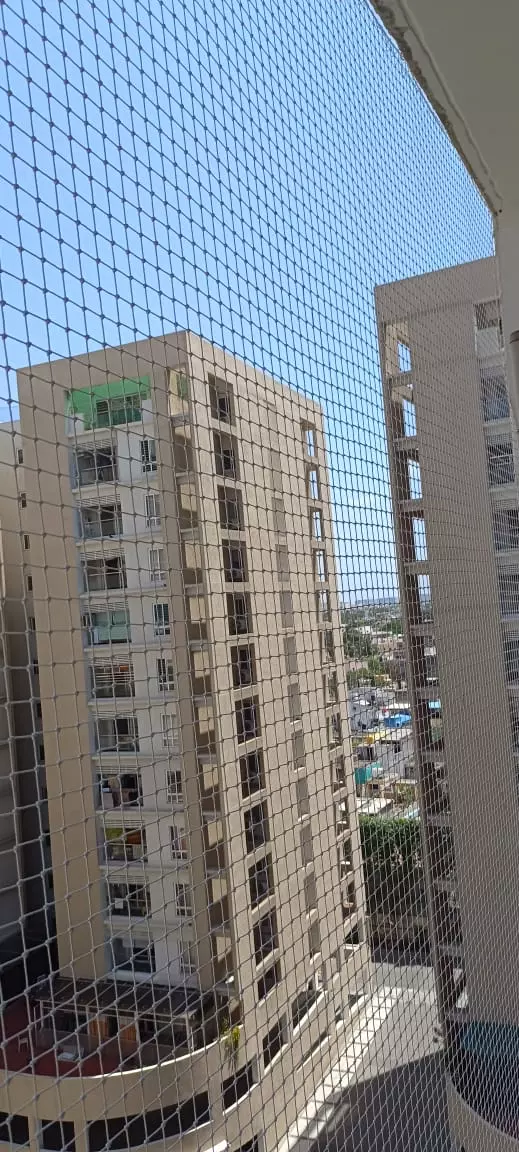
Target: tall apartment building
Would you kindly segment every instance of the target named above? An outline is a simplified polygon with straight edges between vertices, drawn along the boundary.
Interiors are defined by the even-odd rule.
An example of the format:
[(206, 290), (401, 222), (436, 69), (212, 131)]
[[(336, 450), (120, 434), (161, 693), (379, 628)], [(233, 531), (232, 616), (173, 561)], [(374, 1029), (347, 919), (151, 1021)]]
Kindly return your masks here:
[(29, 539), (23, 527), (26, 503), (22, 440), (18, 422), (0, 424), (1, 624), (2, 661), (1, 760), (0, 808), (2, 812), (0, 838), (0, 886), (4, 898), (0, 905), (0, 954), (4, 965), (25, 951), (28, 977), (37, 971), (38, 944), (42, 946), (41, 960), (44, 964), (53, 935), (53, 886), (47, 816), (45, 762), (39, 694), (38, 660), (29, 555)]
[(26, 369), (18, 374), (24, 476), (23, 537), (28, 541), (36, 634), (59, 970), (3, 1015), (9, 1041), (0, 1104), (32, 1147), (86, 1152), (182, 1139), (184, 1152), (221, 1144), (233, 1150), (273, 1149), (345, 1042), (350, 1012), (366, 971), (362, 887), (322, 412), (317, 405), (187, 332)]
[[(519, 1035), (519, 984), (515, 973), (519, 936), (519, 561), (518, 438), (509, 415), (495, 263), (487, 259), (375, 289), (399, 574), (414, 725), (415, 755), (420, 777), (423, 832), (433, 952), (447, 1060), (450, 1119), (458, 1148), (511, 1149), (518, 1135), (515, 1067)], [(437, 650), (436, 684), (432, 681), (425, 650)], [(441, 724), (432, 717), (430, 703), (441, 698)]]

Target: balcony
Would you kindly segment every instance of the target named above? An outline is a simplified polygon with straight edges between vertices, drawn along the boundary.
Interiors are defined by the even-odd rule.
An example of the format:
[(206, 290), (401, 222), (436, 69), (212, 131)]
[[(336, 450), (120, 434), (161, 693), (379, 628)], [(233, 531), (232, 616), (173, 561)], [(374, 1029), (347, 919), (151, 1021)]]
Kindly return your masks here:
[[(166, 1063), (165, 1089), (170, 1086), (172, 1077), (182, 1076), (184, 1062), (188, 1080), (186, 1097), (193, 1088), (193, 1073), (197, 1073), (197, 1082), (204, 1088), (207, 1080), (207, 1059), (210, 1046), (215, 1043), (215, 1061), (211, 1060), (213, 1071), (220, 1067), (221, 1055), (216, 1044), (223, 1020), (224, 1002), (210, 993), (204, 997), (195, 989), (177, 988), (169, 989), (149, 983), (107, 979), (95, 982), (78, 979), (73, 987), (68, 979), (57, 977), (32, 988), (28, 1004), (25, 996), (11, 1003), (2, 1016), (4, 1041), (0, 1055), (0, 1066), (8, 1071), (60, 1079), (60, 1108), (73, 1106), (81, 1087), (77, 1080), (92, 1078), (88, 1094), (94, 1093), (96, 1102), (89, 1109), (89, 1118), (94, 1121), (105, 1114), (107, 1106), (106, 1090), (112, 1110), (120, 1105), (121, 1093), (134, 1092), (132, 1113), (142, 1113), (143, 1090), (146, 1086), (146, 1070), (156, 1074), (157, 1064)], [(151, 1101), (157, 1098), (158, 1084), (155, 1078), (151, 1094)], [(104, 1079), (119, 1071), (125, 1073), (124, 1082), (122, 1078)], [(131, 957), (118, 956), (130, 970)], [(191, 1062), (198, 1051), (201, 1065)], [(174, 1071), (171, 1066), (173, 1060), (181, 1062)], [(146, 949), (144, 945), (137, 950), (144, 957)], [(134, 970), (145, 972), (138, 963)], [(149, 960), (154, 963), (151, 949)]]
[(80, 512), (80, 536), (86, 540), (109, 538), (122, 535), (122, 517), (120, 509), (117, 505), (109, 505), (92, 508), (82, 508)]
[(122, 753), (120, 754), (134, 753), (139, 751), (139, 742), (138, 737), (130, 734), (119, 733), (115, 731), (110, 732), (106, 731), (100, 731), (98, 735), (96, 743), (96, 753)]
[(113, 482), (118, 479), (117, 461), (115, 447), (101, 450), (77, 452), (75, 456), (74, 479), (74, 486), (80, 488)]
[(145, 829), (128, 829), (110, 826), (105, 829), (105, 859), (107, 863), (143, 863), (147, 862), (146, 843), (146, 834)]
[(85, 593), (95, 593), (123, 589), (127, 587), (126, 567), (124, 557), (118, 556), (112, 558), (87, 560), (83, 562), (83, 576)]
[(112, 611), (103, 611), (86, 613), (83, 617), (84, 637), (84, 647), (94, 647), (127, 643), (131, 642), (131, 632), (129, 614), (126, 608)]
[(112, 775), (99, 778), (99, 803), (102, 810), (108, 812), (114, 809), (123, 808), (134, 808), (142, 805), (142, 788), (140, 778), (136, 773), (124, 773), (119, 776)]
[(113, 665), (95, 665), (91, 668), (92, 690), (92, 698), (96, 700), (107, 699), (132, 698), (135, 694), (135, 686), (133, 676), (133, 668), (128, 665), (119, 666)]
[(108, 911), (112, 917), (143, 918), (151, 915), (151, 906), (148, 888), (133, 884), (108, 884)]

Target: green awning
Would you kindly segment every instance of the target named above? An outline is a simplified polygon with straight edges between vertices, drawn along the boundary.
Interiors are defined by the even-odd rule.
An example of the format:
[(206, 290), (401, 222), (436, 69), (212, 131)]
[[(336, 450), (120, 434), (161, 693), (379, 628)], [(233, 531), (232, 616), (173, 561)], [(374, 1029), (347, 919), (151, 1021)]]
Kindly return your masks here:
[(85, 427), (89, 428), (93, 426), (95, 421), (97, 403), (101, 400), (114, 400), (130, 397), (148, 398), (150, 394), (150, 376), (145, 376), (140, 378), (118, 380), (88, 388), (74, 389), (68, 392), (66, 406), (66, 415), (83, 415)]

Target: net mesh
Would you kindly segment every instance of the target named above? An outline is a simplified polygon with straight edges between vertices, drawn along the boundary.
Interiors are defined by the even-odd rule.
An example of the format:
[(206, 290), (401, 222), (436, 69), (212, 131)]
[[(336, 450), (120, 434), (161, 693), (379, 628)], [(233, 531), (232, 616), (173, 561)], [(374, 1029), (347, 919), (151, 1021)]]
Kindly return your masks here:
[(519, 1136), (516, 1084), (517, 806), (515, 756), (519, 748), (519, 517), (516, 434), (510, 422), (491, 217), (451, 143), (372, 9), (360, 0), (228, 0), (55, 3), (19, 0), (2, 4), (1, 187), (3, 341), (0, 381), (0, 1142), (57, 1152), (180, 1146), (187, 1152), (447, 1151), (504, 1147), (491, 1141)]

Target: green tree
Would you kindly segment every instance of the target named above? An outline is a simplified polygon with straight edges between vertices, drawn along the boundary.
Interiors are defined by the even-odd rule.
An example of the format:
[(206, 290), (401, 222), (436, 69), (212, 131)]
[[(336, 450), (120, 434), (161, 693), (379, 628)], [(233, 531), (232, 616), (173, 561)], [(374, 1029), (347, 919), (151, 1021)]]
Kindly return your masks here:
[(403, 908), (410, 910), (416, 905), (423, 891), (423, 865), (419, 819), (406, 819), (394, 817), (361, 815), (359, 819), (361, 847), (369, 915), (389, 915)]

